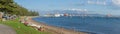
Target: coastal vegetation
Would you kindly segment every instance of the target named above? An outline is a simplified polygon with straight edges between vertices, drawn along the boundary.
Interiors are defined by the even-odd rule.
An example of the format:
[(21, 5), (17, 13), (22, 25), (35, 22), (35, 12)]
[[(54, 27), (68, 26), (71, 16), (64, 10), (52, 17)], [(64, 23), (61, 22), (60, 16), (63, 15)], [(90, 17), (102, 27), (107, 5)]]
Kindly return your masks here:
[(12, 0), (0, 0), (0, 12), (2, 12), (6, 14), (16, 15), (25, 16), (38, 16), (40, 14), (38, 12), (34, 11), (30, 11), (23, 7), (19, 5)]
[[(40, 14), (36, 11), (31, 11), (21, 6), (14, 2), (14, 0), (0, 0), (0, 12), (5, 13), (3, 14), (8, 15), (9, 13), (10, 16), (8, 16), (7, 17), (3, 15), (0, 14), (1, 15), (0, 18), (1, 16), (0, 23), (0, 24), (4, 24), (11, 27), (15, 30), (17, 34), (51, 34), (49, 32), (43, 31), (39, 31), (31, 27), (27, 26), (23, 25), (25, 24), (20, 23), (20, 21), (19, 21), (21, 16), (38, 16)], [(17, 15), (16, 18), (17, 19), (13, 19), (11, 20), (7, 19), (9, 17), (11, 17), (11, 16), (12, 15)], [(5, 17), (4, 18), (4, 19), (1, 18)], [(15, 18), (15, 17), (14, 16), (14, 18)], [(5, 18), (6, 18), (6, 19), (5, 19)]]
[(31, 27), (25, 26), (24, 24), (20, 23), (18, 18), (15, 20), (10, 20), (4, 21), (0, 21), (0, 24), (4, 24), (9, 26), (16, 30), (16, 33), (19, 34), (51, 34), (49, 32), (41, 31), (41, 32)]

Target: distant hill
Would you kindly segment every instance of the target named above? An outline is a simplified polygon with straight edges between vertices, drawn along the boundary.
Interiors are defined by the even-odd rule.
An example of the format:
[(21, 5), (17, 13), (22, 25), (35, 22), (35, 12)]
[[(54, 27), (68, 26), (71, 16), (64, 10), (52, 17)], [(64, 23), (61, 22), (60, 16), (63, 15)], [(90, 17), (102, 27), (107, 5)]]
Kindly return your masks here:
[[(89, 13), (91, 11), (81, 10), (77, 10), (73, 9), (75, 10), (67, 9), (65, 10), (56, 10), (48, 11), (44, 11), (40, 12), (41, 15), (48, 14), (53, 14), (57, 13), (62, 14), (66, 14), (64, 13), (75, 15), (81, 15), (85, 16), (84, 15), (90, 16), (93, 17), (91, 16), (98, 17), (107, 17), (107, 15), (103, 14), (96, 14), (98, 13), (93, 14)], [(120, 17), (120, 16), (112, 15), (110, 16), (108, 17)]]
[(68, 14), (85, 14), (87, 13), (83, 11), (73, 10), (54, 10), (50, 11), (44, 11), (39, 13), (42, 14), (49, 14), (47, 13), (52, 14), (58, 13), (61, 14), (67, 13)]

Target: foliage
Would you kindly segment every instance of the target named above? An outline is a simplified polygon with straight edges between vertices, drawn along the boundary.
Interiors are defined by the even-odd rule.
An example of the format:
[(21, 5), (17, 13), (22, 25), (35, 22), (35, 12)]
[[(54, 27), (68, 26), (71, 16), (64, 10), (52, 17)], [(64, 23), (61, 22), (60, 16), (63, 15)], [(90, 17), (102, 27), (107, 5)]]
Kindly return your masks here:
[(35, 11), (30, 11), (28, 15), (28, 16), (32, 16), (30, 15), (35, 16), (39, 15), (39, 13)]
[[(3, 13), (14, 15), (12, 14), (23, 16), (29, 16), (27, 15), (34, 16), (35, 15), (36, 16), (40, 15), (37, 13), (39, 12), (31, 12), (29, 11), (25, 8), (20, 6), (12, 0), (0, 0), (0, 12), (5, 12)], [(30, 14), (33, 13), (34, 15), (32, 15)]]
[(18, 21), (20, 20), (18, 19), (15, 20), (5, 21), (4, 22), (0, 21), (0, 24), (4, 24), (9, 26), (15, 29), (17, 34), (52, 34), (49, 32), (41, 32), (37, 30), (36, 30), (33, 28), (26, 26)]

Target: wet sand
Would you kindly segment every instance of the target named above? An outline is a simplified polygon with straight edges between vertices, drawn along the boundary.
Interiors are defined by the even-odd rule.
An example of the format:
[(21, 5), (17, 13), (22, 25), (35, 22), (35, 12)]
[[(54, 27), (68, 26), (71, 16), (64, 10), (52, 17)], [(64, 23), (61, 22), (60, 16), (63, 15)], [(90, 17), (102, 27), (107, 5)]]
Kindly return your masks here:
[(50, 32), (53, 34), (88, 34), (85, 32), (77, 32), (73, 30), (68, 30), (66, 29), (53, 26), (45, 25), (47, 24), (37, 22), (31, 19), (36, 17), (27, 17), (29, 18), (28, 21), (29, 22), (34, 24), (43, 26), (45, 31)]

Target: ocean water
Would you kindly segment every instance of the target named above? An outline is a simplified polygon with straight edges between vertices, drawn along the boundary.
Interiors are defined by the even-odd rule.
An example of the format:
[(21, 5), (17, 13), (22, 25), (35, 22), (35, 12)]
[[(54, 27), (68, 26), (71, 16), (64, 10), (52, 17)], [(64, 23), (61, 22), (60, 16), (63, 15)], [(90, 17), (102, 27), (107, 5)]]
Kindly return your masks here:
[(120, 18), (112, 17), (85, 17), (76, 16), (72, 17), (40, 17), (34, 18), (32, 19), (38, 22), (41, 22), (52, 26), (61, 27), (66, 29), (70, 29), (78, 31), (86, 32), (90, 32), (90, 34), (120, 34)]

